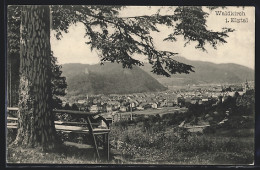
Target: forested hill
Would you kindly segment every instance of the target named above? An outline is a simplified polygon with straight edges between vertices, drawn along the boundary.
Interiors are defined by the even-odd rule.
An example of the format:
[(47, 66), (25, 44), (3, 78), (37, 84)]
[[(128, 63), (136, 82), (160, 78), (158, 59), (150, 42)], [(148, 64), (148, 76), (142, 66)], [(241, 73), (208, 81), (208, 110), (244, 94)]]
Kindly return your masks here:
[(183, 57), (175, 57), (176, 60), (184, 63), (187, 64), (194, 66), (194, 73), (186, 74), (177, 74), (173, 75), (169, 78), (163, 76), (159, 76), (154, 74), (150, 72), (152, 68), (150, 64), (145, 64), (145, 66), (141, 67), (144, 70), (156, 79), (162, 84), (165, 86), (180, 86), (190, 84), (190, 85), (194, 84), (221, 83), (239, 83), (244, 82), (247, 80), (249, 81), (254, 80), (254, 70), (250, 68), (236, 64), (229, 63), (227, 64), (217, 64), (209, 62), (199, 61), (194, 61), (188, 60)]
[(133, 67), (133, 69), (123, 69), (121, 64), (113, 63), (106, 63), (103, 65), (97, 64), (93, 65), (75, 63), (67, 64), (62, 65), (63, 76), (65, 76), (67, 80), (68, 88), (68, 95), (91, 94), (122, 94), (143, 92), (160, 91), (166, 90), (166, 88), (150, 75), (140, 68), (138, 67)]

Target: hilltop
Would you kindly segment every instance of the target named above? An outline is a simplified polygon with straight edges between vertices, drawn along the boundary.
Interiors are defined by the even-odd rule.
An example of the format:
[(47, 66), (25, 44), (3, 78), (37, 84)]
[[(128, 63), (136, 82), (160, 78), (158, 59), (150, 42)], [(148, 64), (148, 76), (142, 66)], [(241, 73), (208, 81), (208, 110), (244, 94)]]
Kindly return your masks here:
[(62, 66), (63, 76), (65, 76), (67, 80), (68, 88), (68, 94), (72, 95), (85, 94), (123, 94), (145, 92), (149, 92), (162, 91), (167, 89), (155, 79), (150, 75), (140, 68), (135, 66), (131, 69), (123, 69), (121, 64), (113, 63), (106, 63), (103, 65), (97, 64), (93, 65), (74, 63), (69, 64), (65, 64)]

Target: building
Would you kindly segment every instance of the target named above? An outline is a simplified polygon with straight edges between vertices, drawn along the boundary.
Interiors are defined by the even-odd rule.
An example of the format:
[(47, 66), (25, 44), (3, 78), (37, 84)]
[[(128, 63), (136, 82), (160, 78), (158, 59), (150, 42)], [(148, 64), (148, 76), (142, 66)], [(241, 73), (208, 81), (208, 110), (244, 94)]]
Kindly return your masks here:
[(78, 100), (77, 103), (79, 104), (83, 104), (88, 102), (85, 100)]
[(144, 110), (144, 108), (145, 107), (139, 106), (135, 109), (140, 110)]
[(199, 97), (194, 97), (192, 98), (191, 99), (191, 104), (197, 104), (195, 103), (199, 104), (202, 104), (202, 99)]
[(203, 102), (201, 103), (207, 103), (209, 100), (207, 96), (203, 96), (201, 101)]
[(158, 108), (158, 104), (156, 103), (152, 103), (152, 108), (157, 109)]
[(96, 105), (92, 105), (90, 108), (90, 112), (92, 113), (96, 113), (99, 112), (99, 107)]
[(127, 111), (127, 107), (123, 106), (122, 107), (121, 105), (119, 110), (122, 112), (126, 112)]
[(112, 113), (112, 121), (113, 123), (116, 122), (124, 120), (131, 120), (131, 113), (120, 113), (116, 112), (118, 113)]

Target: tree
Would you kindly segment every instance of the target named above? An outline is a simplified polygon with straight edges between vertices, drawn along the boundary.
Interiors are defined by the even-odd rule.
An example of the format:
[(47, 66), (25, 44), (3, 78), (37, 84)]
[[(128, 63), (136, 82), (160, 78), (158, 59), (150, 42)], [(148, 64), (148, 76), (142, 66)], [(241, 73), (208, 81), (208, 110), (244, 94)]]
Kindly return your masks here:
[(54, 116), (52, 112), (51, 101), (52, 103), (51, 82), (51, 64), (50, 33), (50, 10), (48, 6), (22, 6), (21, 15), (20, 40), (20, 83), (19, 92), (20, 94), (18, 108), (19, 106), (18, 115), (18, 130), (16, 139), (13, 144), (15, 144), (32, 147), (39, 146), (46, 150), (52, 150), (58, 142), (54, 124)]
[(12, 6), (12, 7), (8, 9), (8, 13), (7, 19), (8, 17), (7, 24), (8, 31), (7, 38), (7, 57), (7, 71), (8, 73), (7, 78), (8, 76), (7, 82), (8, 96), (7, 94), (8, 100), (8, 105), (9, 107), (18, 105), (18, 100), (19, 92), (18, 94), (19, 86), (19, 67), (20, 63), (19, 56), (19, 52), (20, 48), (18, 43), (20, 39), (20, 29), (19, 31), (20, 25), (20, 19), (21, 11), (19, 7)]
[(71, 110), (71, 105), (70, 107), (69, 103), (66, 103), (64, 107), (65, 110)]
[[(7, 65), (8, 73), (8, 102), (9, 106), (14, 106), (18, 105), (18, 100), (19, 78), (19, 72), (20, 58), (19, 54), (20, 50), (20, 41), (19, 43), (20, 38), (21, 10), (21, 6), (9, 6), (8, 9), (8, 13), (7, 22), (8, 26), (7, 43), (8, 47), (7, 52), (7, 56), (8, 67)], [(51, 83), (53, 98), (53, 108), (61, 108), (61, 104), (62, 102), (60, 98), (60, 97), (65, 95), (66, 93), (65, 91), (67, 87), (66, 78), (62, 76), (61, 65), (57, 65), (57, 59), (51, 51), (51, 68), (52, 72), (51, 77)]]
[(251, 114), (255, 113), (255, 91), (256, 90), (252, 89), (245, 92), (242, 96), (238, 96), (236, 99), (236, 107), (237, 107), (245, 112), (245, 114), (249, 115), (253, 115)]
[(74, 103), (73, 104), (71, 108), (71, 110), (79, 110), (78, 106)]
[(192, 66), (176, 61), (171, 57), (178, 53), (157, 50), (153, 42), (150, 32), (155, 31), (159, 31), (156, 25), (165, 25), (173, 28), (173, 32), (165, 38), (165, 41), (176, 41), (176, 36), (184, 36), (186, 43), (193, 41), (198, 43), (195, 47), (205, 51), (205, 45), (207, 42), (215, 48), (217, 43), (226, 43), (224, 38), (228, 37), (227, 33), (234, 30), (225, 27), (221, 32), (215, 32), (207, 30), (206, 23), (206, 18), (208, 14), (203, 11), (201, 7), (177, 7), (172, 15), (161, 15), (158, 13), (150, 16), (120, 17), (118, 12), (124, 7), (116, 6), (87, 6), (83, 5), (77, 6), (72, 5), (68, 6), (62, 5), (51, 6), (51, 12), (49, 6), (34, 6), (28, 5), (22, 7), (21, 13), (20, 56), (20, 85), (19, 90), (18, 133), (14, 144), (23, 144), (23, 146), (40, 146), (45, 149), (51, 149), (55, 147), (56, 139), (51, 103), (52, 99), (51, 86), (51, 66), (50, 31), (50, 11), (52, 15), (52, 28), (57, 31), (56, 38), (61, 38), (61, 31), (68, 32), (69, 25), (79, 22), (84, 24), (86, 31), (86, 35), (90, 40), (87, 44), (98, 51), (102, 63), (106, 61), (122, 63), (123, 68), (132, 68), (133, 65), (143, 65), (142, 62), (133, 58), (133, 54), (140, 54), (148, 57), (149, 63), (153, 65), (153, 73), (160, 75), (164, 75), (168, 77), (172, 74), (179, 73), (189, 73), (193, 71)]
[(57, 62), (57, 58), (53, 56), (52, 52), (51, 55), (51, 69), (52, 69), (51, 73), (51, 78), (52, 102), (52, 108), (61, 109), (62, 107), (62, 102), (60, 98), (61, 96), (65, 96), (66, 95), (66, 91), (67, 87), (66, 78), (62, 76), (61, 77), (62, 72), (61, 70), (61, 66), (56, 64)]

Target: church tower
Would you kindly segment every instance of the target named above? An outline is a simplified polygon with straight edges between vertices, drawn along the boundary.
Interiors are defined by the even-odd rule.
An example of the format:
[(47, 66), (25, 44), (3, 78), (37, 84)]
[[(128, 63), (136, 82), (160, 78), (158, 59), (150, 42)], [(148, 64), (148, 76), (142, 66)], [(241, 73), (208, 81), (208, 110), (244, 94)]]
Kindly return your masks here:
[(243, 91), (246, 92), (249, 88), (249, 86), (247, 80), (246, 81), (244, 85)]

